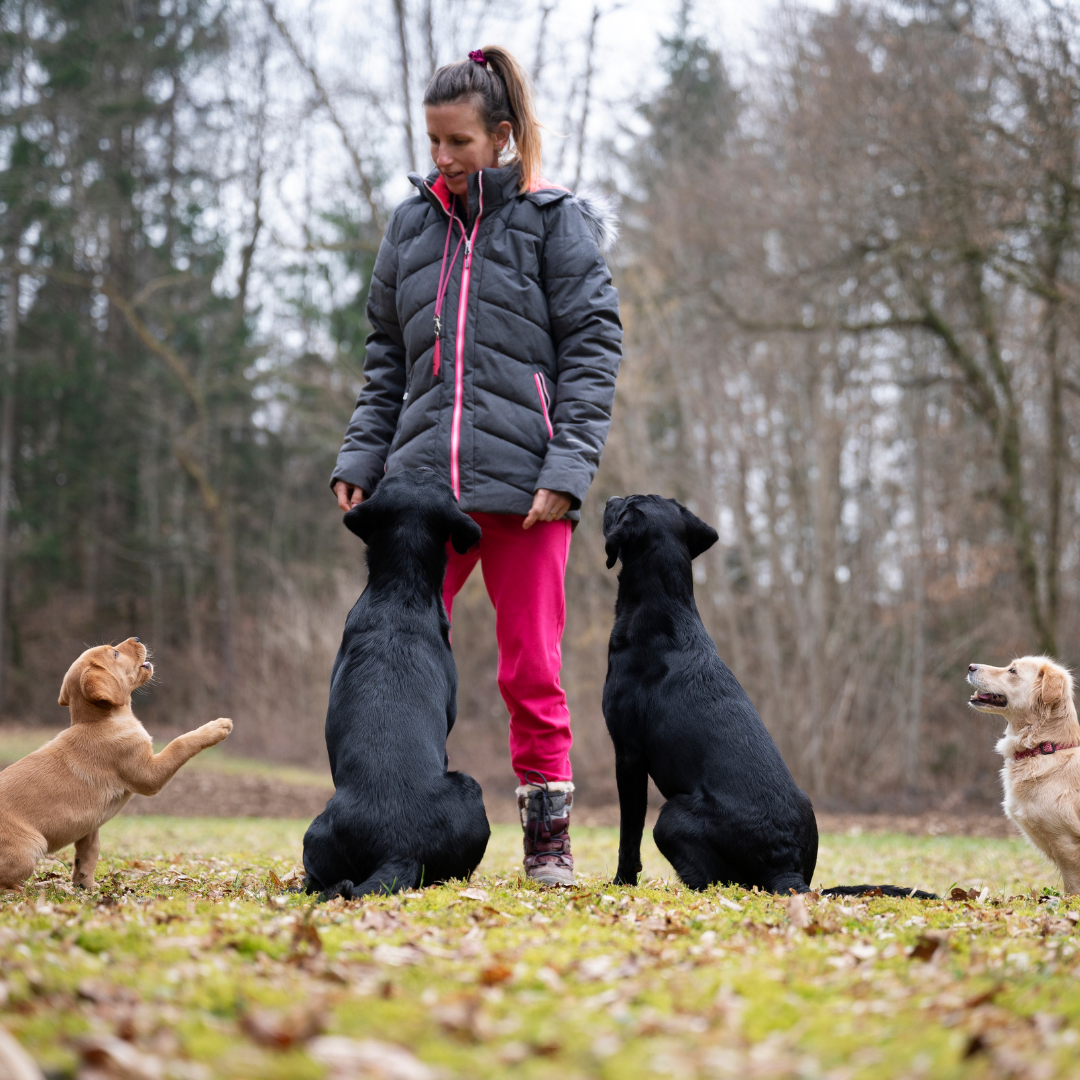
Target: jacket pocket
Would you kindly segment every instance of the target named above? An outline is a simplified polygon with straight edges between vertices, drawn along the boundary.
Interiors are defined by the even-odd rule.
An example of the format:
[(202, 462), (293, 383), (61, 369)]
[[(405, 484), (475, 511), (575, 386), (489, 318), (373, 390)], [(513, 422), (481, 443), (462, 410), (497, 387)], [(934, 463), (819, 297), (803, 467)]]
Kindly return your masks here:
[(553, 436), (553, 429), (550, 418), (550, 401), (544, 376), (539, 372), (534, 372), (533, 378), (537, 391), (539, 397), (541, 410), (547, 430), (549, 440)]

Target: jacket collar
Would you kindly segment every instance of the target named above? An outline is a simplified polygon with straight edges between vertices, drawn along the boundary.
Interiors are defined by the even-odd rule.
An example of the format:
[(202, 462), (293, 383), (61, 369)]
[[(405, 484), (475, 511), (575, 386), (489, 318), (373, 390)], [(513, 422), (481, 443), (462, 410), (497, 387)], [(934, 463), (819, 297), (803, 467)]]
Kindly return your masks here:
[[(473, 220), (479, 208), (479, 183), (483, 184), (485, 214), (518, 197), (524, 197), (539, 205), (545, 205), (570, 195), (568, 190), (540, 180), (535, 190), (523, 194), (519, 192), (520, 178), (520, 167), (516, 162), (503, 167), (482, 170), (467, 177), (468, 204), (468, 220)], [(417, 173), (409, 173), (409, 179), (423, 196), (437, 209), (445, 214), (449, 213), (452, 197), (436, 168), (425, 177)]]

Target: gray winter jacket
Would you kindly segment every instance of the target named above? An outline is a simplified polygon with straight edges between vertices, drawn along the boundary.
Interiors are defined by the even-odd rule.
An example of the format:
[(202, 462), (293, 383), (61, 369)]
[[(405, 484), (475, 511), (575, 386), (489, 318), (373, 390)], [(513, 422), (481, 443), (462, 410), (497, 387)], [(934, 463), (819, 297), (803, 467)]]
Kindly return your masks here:
[[(597, 470), (609, 428), (622, 336), (617, 294), (600, 250), (613, 240), (614, 223), (598, 203), (551, 186), (520, 195), (517, 165), (469, 175), (467, 219), (435, 170), (426, 179), (409, 175), (419, 192), (397, 207), (378, 252), (369, 293), (365, 373), (368, 382), (361, 389), (330, 484), (343, 479), (370, 494), (384, 474), (425, 465), (447, 478), (465, 511), (527, 514), (537, 488), (569, 493), (574, 519)], [(435, 319), (441, 276), (444, 294)]]

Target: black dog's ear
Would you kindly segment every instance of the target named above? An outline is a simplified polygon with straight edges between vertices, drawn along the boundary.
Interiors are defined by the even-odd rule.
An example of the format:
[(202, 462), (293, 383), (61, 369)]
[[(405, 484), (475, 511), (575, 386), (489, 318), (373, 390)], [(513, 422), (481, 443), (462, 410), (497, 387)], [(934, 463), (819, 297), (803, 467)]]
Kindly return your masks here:
[(628, 524), (624, 510), (625, 499), (612, 496), (607, 502), (603, 517), (603, 530), (605, 538), (606, 566), (610, 570), (616, 563), (621, 545), (629, 539)]
[(343, 522), (347, 528), (367, 543), (371, 534), (381, 521), (383, 516), (378, 505), (374, 505), (369, 498), (348, 511), (343, 518)]
[(686, 530), (685, 536), (691, 560), (700, 555), (718, 541), (719, 537), (718, 531), (703, 521), (686, 508), (680, 504), (680, 509)]
[(627, 535), (624, 529), (618, 527), (610, 536), (606, 537), (605, 549), (606, 555), (606, 566), (609, 570), (614, 566), (618, 558), (619, 550), (623, 542), (627, 539)]
[(449, 523), (451, 543), (458, 554), (464, 554), (472, 547), (480, 541), (482, 533), (480, 526), (470, 517), (460, 510), (455, 503), (451, 514), (451, 518)]

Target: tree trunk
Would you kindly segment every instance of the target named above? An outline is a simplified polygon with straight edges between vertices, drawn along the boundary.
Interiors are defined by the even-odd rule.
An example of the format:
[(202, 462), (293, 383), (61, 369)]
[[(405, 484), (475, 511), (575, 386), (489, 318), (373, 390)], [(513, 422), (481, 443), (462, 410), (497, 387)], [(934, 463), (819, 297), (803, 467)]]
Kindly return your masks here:
[(0, 716), (2, 714), (6, 684), (6, 626), (8, 615), (7, 604), (10, 593), (7, 587), (8, 569), (8, 514), (12, 481), (15, 419), (15, 385), (18, 318), (18, 299), (21, 276), (12, 269), (9, 273), (5, 333), (5, 363), (3, 400), (0, 409)]
[(911, 638), (912, 663), (906, 762), (906, 782), (909, 789), (917, 791), (919, 780), (919, 765), (922, 731), (923, 691), (925, 676), (925, 599), (924, 560), (925, 504), (925, 456), (924, 437), (926, 404), (923, 391), (917, 388), (912, 391), (912, 432), (914, 443), (914, 488), (913, 492), (915, 547), (911, 570), (913, 607)]

